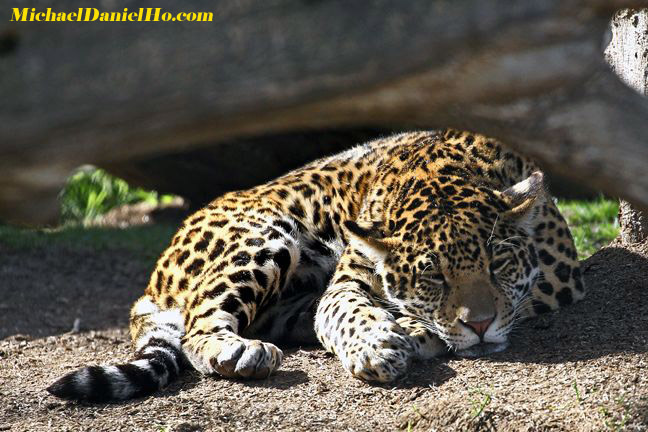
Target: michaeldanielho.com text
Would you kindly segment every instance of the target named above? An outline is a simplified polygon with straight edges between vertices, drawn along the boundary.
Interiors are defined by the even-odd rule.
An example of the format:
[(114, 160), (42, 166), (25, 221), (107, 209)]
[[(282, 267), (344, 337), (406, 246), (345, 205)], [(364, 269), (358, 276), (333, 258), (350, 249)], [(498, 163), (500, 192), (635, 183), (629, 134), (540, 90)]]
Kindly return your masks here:
[(162, 8), (140, 8), (131, 12), (125, 7), (123, 11), (117, 12), (109, 12), (101, 11), (97, 8), (87, 7), (68, 12), (60, 11), (55, 11), (50, 8), (40, 11), (35, 8), (12, 8), (12, 12), (11, 21), (22, 21), (65, 22), (75, 21), (80, 22), (100, 21), (121, 22), (156, 21), (169, 22), (167, 21), (210, 22), (213, 20), (213, 12), (174, 12), (174, 13), (163, 11)]

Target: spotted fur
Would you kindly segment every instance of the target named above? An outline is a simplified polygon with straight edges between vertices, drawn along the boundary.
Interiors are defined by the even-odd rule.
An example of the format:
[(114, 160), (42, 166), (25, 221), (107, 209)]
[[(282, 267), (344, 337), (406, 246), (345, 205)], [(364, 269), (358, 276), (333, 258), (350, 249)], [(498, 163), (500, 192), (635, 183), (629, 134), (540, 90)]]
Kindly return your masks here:
[(134, 361), (116, 366), (91, 366), (64, 376), (47, 390), (61, 398), (100, 401), (120, 400), (145, 395), (165, 386), (188, 364), (203, 373), (235, 378), (264, 378), (280, 367), (282, 352), (273, 343), (289, 340), (297, 344), (319, 340), (326, 349), (338, 356), (345, 370), (366, 381), (389, 382), (404, 373), (411, 358), (429, 358), (451, 350), (468, 357), (505, 349), (510, 331), (518, 319), (552, 310), (580, 299), (585, 294), (571, 232), (544, 188), (543, 176), (534, 163), (502, 147), (497, 141), (461, 131), (403, 133), (363, 145), (332, 157), (321, 159), (271, 182), (246, 191), (227, 193), (187, 219), (160, 258), (144, 295), (131, 310), (131, 335), (137, 351)]

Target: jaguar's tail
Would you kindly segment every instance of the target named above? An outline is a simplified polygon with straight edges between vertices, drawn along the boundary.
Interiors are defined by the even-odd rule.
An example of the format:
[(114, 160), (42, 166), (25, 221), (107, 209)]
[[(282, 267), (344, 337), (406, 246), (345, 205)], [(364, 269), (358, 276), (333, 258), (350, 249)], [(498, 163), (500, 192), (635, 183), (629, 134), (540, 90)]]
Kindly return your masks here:
[(79, 369), (64, 376), (47, 388), (48, 393), (63, 399), (93, 402), (104, 402), (117, 401), (146, 396), (162, 388), (175, 379), (187, 364), (181, 346), (181, 339), (184, 334), (184, 326), (179, 309), (174, 309), (162, 311), (145, 295), (134, 306), (131, 313), (131, 330), (137, 351), (134, 359), (127, 363), (108, 366), (89, 366)]

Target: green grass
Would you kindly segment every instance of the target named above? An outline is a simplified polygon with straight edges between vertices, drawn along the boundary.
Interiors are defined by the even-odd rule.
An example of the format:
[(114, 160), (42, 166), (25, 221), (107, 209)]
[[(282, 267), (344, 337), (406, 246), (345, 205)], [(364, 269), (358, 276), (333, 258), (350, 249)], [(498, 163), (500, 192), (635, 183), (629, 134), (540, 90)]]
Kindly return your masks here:
[(103, 170), (90, 166), (80, 168), (68, 178), (67, 182), (59, 197), (61, 204), (61, 223), (66, 224), (78, 224), (87, 225), (116, 206), (141, 202), (148, 202), (152, 204), (165, 203), (169, 202), (173, 199), (173, 195), (160, 195), (156, 192), (129, 186), (124, 180), (114, 177)]
[(53, 245), (78, 248), (86, 248), (90, 250), (125, 249), (132, 251), (145, 262), (152, 263), (168, 245), (177, 227), (165, 224), (132, 227), (124, 229), (114, 228), (84, 227), (76, 225), (69, 225), (54, 229), (24, 229), (0, 224), (0, 243), (4, 246), (16, 249), (37, 249)]
[(558, 207), (565, 218), (573, 235), (580, 259), (583, 259), (591, 255), (614, 239), (619, 234), (618, 213), (618, 201), (602, 198), (591, 201), (572, 201), (570, 200), (558, 201)]

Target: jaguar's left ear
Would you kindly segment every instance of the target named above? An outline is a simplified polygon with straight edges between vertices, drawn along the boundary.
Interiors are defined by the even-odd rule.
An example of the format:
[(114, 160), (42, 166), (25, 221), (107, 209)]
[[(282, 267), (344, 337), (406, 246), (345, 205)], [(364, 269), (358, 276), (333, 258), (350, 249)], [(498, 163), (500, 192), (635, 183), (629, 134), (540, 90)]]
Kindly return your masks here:
[(505, 214), (505, 217), (523, 222), (525, 221), (529, 222), (534, 220), (540, 211), (546, 197), (544, 182), (544, 176), (542, 172), (536, 171), (526, 179), (514, 185), (503, 191), (499, 192), (500, 196), (506, 203), (509, 209)]
[(383, 223), (368, 221), (345, 221), (344, 225), (350, 238), (350, 243), (375, 263), (384, 260), (389, 251), (394, 247), (396, 243), (394, 239), (386, 237), (381, 227)]

